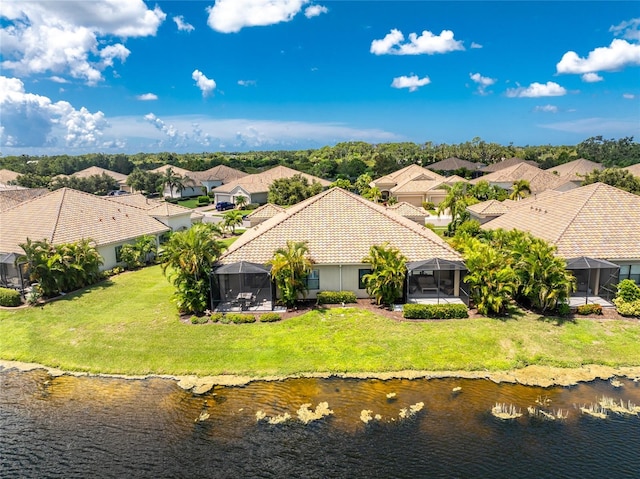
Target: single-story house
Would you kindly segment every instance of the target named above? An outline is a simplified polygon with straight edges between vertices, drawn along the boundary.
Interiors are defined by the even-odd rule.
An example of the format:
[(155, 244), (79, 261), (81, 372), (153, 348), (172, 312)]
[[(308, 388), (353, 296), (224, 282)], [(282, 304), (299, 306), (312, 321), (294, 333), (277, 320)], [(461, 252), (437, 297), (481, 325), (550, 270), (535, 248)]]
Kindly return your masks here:
[(271, 185), (276, 179), (291, 178), (296, 175), (300, 175), (310, 183), (317, 182), (326, 188), (331, 184), (329, 181), (280, 165), (259, 173), (245, 176), (236, 180), (222, 185), (213, 189), (214, 195), (215, 203), (224, 202), (236, 203), (236, 198), (240, 196), (247, 198), (247, 203), (261, 204), (266, 204), (268, 200), (268, 193)]
[(0, 187), (5, 186), (7, 186), (11, 184), (17, 179), (20, 174), (7, 169), (0, 169)]
[(239, 179), (249, 175), (248, 174), (239, 170), (223, 165), (218, 165), (216, 166), (204, 171), (191, 171), (188, 176), (200, 184), (203, 188), (205, 193), (210, 191), (215, 188), (222, 185)]
[(528, 232), (556, 246), (558, 255), (567, 260), (584, 257), (599, 260), (605, 260), (618, 266), (615, 279), (600, 277), (599, 273), (589, 275), (590, 283), (586, 284), (584, 278), (578, 278), (579, 284), (583, 282), (583, 287), (597, 295), (601, 287), (627, 279), (632, 279), (640, 285), (640, 196), (632, 194), (602, 183), (594, 183), (565, 192), (558, 196), (553, 195), (531, 200), (482, 225), (483, 229), (516, 229)]
[(393, 205), (389, 205), (387, 209), (394, 212), (419, 224), (424, 226), (426, 217), (430, 215), (424, 208), (410, 204), (406, 202), (401, 202)]
[(165, 175), (167, 170), (171, 169), (173, 173), (182, 177), (183, 188), (180, 190), (177, 188), (170, 189), (166, 184), (162, 193), (164, 197), (179, 198), (186, 198), (203, 195), (207, 194), (203, 186), (193, 178), (193, 172), (173, 165), (167, 164), (149, 171)]
[(451, 157), (425, 166), (428, 169), (433, 171), (442, 172), (447, 176), (457, 171), (466, 170), (472, 173), (472, 177), (476, 177), (480, 174), (479, 170), (487, 165), (480, 163), (476, 163), (455, 157)]
[(158, 220), (173, 231), (180, 231), (185, 230), (191, 227), (193, 223), (202, 221), (203, 215), (197, 211), (177, 205), (148, 198), (141, 194), (130, 194), (132, 195), (113, 196), (107, 197), (108, 200), (135, 207), (147, 212), (148, 215)]
[[(434, 232), (384, 207), (345, 190), (334, 187), (289, 208), (245, 232), (219, 259), (219, 267), (234, 265), (234, 271), (242, 264), (253, 268), (262, 267), (261, 278), (268, 274), (267, 265), (277, 249), (286, 247), (287, 241), (306, 241), (314, 270), (308, 279), (308, 298), (313, 299), (322, 290), (354, 292), (358, 298), (367, 298), (368, 294), (361, 278), (370, 271), (370, 265), (362, 261), (370, 252), (370, 246), (387, 243), (399, 249), (409, 262), (415, 262), (407, 273), (405, 296), (406, 301), (416, 301), (426, 298), (447, 297), (458, 300), (465, 295), (461, 283), (464, 266), (461, 256)], [(236, 298), (244, 299), (244, 294), (267, 304), (272, 298), (262, 297), (264, 287), (253, 292), (250, 279), (243, 281), (247, 290), (237, 292), (238, 282), (229, 281), (227, 273), (216, 276), (220, 270), (214, 269), (215, 282), (213, 302), (219, 305)], [(455, 264), (455, 268), (444, 268), (443, 262)], [(441, 261), (436, 265), (427, 262), (437, 259)], [(255, 282), (264, 286), (264, 279)]]
[(126, 243), (130, 243), (144, 235), (151, 235), (157, 238), (171, 229), (140, 208), (112, 201), (106, 197), (101, 197), (68, 188), (62, 188), (26, 201), (0, 212), (0, 257), (11, 260), (24, 253), (20, 245), (28, 239), (34, 241), (47, 240), (53, 244), (71, 243), (84, 239), (92, 239), (104, 262), (102, 270), (113, 268), (120, 263), (119, 250)]
[(415, 206), (420, 207), (425, 203), (432, 203), (436, 206), (443, 201), (449, 193), (445, 185), (451, 186), (456, 183), (461, 182), (468, 183), (468, 180), (456, 175), (445, 177), (440, 177), (435, 179), (429, 178), (424, 175), (419, 175), (402, 182), (390, 189), (389, 196), (394, 198), (399, 202), (405, 202)]
[(92, 166), (87, 168), (80, 171), (74, 173), (69, 176), (80, 178), (88, 178), (92, 176), (100, 176), (104, 174), (114, 179), (117, 183), (120, 190), (128, 192), (131, 192), (131, 188), (126, 182), (128, 176), (124, 174), (110, 170), (95, 166)]
[(271, 203), (267, 203), (252, 211), (251, 213), (246, 216), (246, 220), (248, 220), (251, 228), (276, 215), (285, 211), (285, 208)]
[(624, 169), (632, 173), (632, 175), (633, 175), (640, 178), (640, 163), (636, 163), (636, 164), (625, 167)]
[[(409, 180), (416, 178), (420, 178), (424, 180), (439, 181), (444, 181), (445, 177), (416, 164), (412, 164), (401, 169), (379, 178), (373, 180), (370, 184), (371, 187), (377, 187), (380, 191), (384, 200), (392, 196), (391, 191), (393, 188)], [(405, 199), (399, 200), (397, 201), (406, 201)]]
[(530, 160), (525, 160), (517, 157), (513, 157), (508, 159), (503, 159), (492, 164), (490, 164), (479, 169), (483, 174), (487, 174), (496, 172), (502, 169), (507, 168), (521, 164), (526, 164), (537, 167), (538, 166), (537, 162)]
[(500, 169), (494, 172), (472, 180), (469, 183), (476, 184), (481, 181), (486, 181), (491, 185), (500, 187), (507, 190), (511, 190), (513, 186), (517, 181), (524, 180), (528, 181), (532, 193), (538, 193), (548, 189), (552, 189), (561, 184), (563, 184), (568, 181), (559, 177), (547, 171), (531, 165), (525, 162), (520, 162), (512, 166)]

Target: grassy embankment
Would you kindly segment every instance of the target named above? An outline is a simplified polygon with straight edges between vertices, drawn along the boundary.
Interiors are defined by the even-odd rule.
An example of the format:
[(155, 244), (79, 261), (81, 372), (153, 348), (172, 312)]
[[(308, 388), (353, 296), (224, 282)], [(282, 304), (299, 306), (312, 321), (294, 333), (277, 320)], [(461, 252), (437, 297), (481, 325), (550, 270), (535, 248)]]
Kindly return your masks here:
[(398, 322), (353, 308), (317, 311), (276, 323), (233, 325), (193, 325), (180, 322), (175, 307), (169, 300), (173, 289), (156, 266), (136, 272), (123, 274), (107, 282), (40, 307), (0, 312), (0, 359), (35, 362), (68, 370), (128, 374), (186, 374), (290, 375), (303, 372), (375, 372), (405, 370), (501, 370), (536, 364), (575, 367), (583, 364), (640, 365), (640, 326), (637, 322), (580, 320), (559, 324), (528, 315), (508, 320), (480, 319), (425, 322)]

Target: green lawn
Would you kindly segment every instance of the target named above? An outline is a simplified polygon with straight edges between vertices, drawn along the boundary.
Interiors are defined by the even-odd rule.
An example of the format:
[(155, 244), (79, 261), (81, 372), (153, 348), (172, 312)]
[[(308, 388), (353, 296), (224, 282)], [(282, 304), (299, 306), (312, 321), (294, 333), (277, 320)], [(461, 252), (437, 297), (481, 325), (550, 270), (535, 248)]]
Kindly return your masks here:
[(154, 266), (140, 271), (125, 273), (107, 282), (40, 307), (0, 312), (0, 358), (39, 363), (68, 370), (129, 374), (196, 374), (289, 375), (302, 372), (376, 372), (408, 369), (425, 370), (500, 370), (535, 364), (575, 367), (583, 364), (640, 365), (640, 323), (629, 321), (604, 321), (582, 320), (560, 324), (531, 316), (508, 320), (478, 319), (429, 322), (398, 322), (354, 308), (339, 308), (314, 312), (276, 323), (233, 325), (193, 325), (180, 322), (174, 305), (169, 300), (173, 288), (162, 275), (159, 266)]

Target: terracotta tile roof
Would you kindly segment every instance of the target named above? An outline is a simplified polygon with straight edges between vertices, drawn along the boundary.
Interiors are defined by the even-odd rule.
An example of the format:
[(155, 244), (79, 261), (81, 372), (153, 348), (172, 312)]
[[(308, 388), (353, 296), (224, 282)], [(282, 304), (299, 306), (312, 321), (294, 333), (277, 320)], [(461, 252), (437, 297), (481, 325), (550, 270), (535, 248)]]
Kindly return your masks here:
[(304, 201), (269, 219), (244, 233), (220, 259), (224, 265), (242, 260), (263, 264), (272, 258), (275, 250), (286, 245), (287, 240), (308, 241), (310, 258), (318, 264), (361, 264), (364, 257), (368, 255), (370, 246), (387, 242), (400, 249), (409, 261), (439, 258), (461, 261), (461, 256), (434, 232), (377, 204), (339, 188), (332, 188)]
[(198, 181), (219, 180), (224, 184), (238, 179), (249, 175), (248, 174), (239, 170), (223, 165), (218, 165), (207, 170), (189, 172), (189, 177)]
[(131, 194), (129, 195), (125, 195), (106, 197), (109, 201), (113, 201), (118, 203), (136, 207), (148, 212), (151, 216), (162, 216), (167, 217), (178, 216), (192, 213), (192, 210), (181, 206), (164, 201), (160, 201), (148, 198), (141, 194)]
[(640, 163), (638, 163), (629, 166), (623, 169), (630, 171), (634, 176), (640, 177)]
[(5, 184), (7, 184), (12, 181), (15, 181), (20, 174), (7, 169), (0, 169), (0, 183)]
[(459, 169), (464, 168), (468, 170), (473, 171), (482, 167), (487, 166), (481, 163), (476, 163), (465, 160), (460, 159), (456, 157), (451, 157), (444, 160), (439, 161), (435, 163), (427, 165), (426, 168), (430, 170), (451, 171)]
[(191, 171), (174, 165), (166, 164), (149, 171), (157, 173), (164, 174), (170, 167), (174, 173), (179, 175), (184, 176), (190, 177)]
[(509, 211), (510, 207), (503, 202), (496, 200), (488, 200), (468, 206), (466, 209), (471, 212), (477, 215), (484, 216), (496, 216), (504, 214)]
[(247, 215), (247, 219), (260, 219), (265, 220), (285, 211), (285, 208), (271, 203), (267, 203), (252, 211), (251, 213)]
[(85, 238), (91, 238), (98, 246), (125, 241), (147, 234), (157, 235), (170, 229), (138, 208), (108, 200), (108, 199), (67, 188), (63, 188), (29, 200), (0, 213), (0, 252), (21, 252), (19, 245), (29, 238), (33, 240), (47, 239), (55, 244), (73, 242)]
[(429, 214), (427, 211), (420, 207), (415, 206), (406, 202), (400, 202), (393, 205), (387, 207), (387, 209), (405, 217), (412, 217), (410, 218), (419, 217), (425, 217)]
[(595, 170), (599, 170), (603, 169), (602, 164), (590, 161), (582, 158), (550, 168), (546, 171), (556, 174), (560, 177), (567, 178), (573, 181), (580, 181), (588, 174)]
[(440, 175), (416, 164), (412, 164), (408, 166), (372, 181), (371, 185), (379, 187), (383, 185), (390, 185), (394, 186), (399, 184), (412, 178), (417, 177), (422, 175), (426, 178), (431, 178), (435, 180), (445, 178)]
[(245, 176), (241, 178), (222, 185), (213, 189), (214, 192), (223, 193), (231, 193), (237, 188), (241, 188), (248, 193), (257, 193), (268, 192), (270, 186), (276, 179), (289, 178), (299, 174), (306, 178), (310, 184), (314, 181), (319, 182), (324, 188), (331, 184), (329, 181), (280, 165), (260, 173)]
[(91, 176), (106, 174), (118, 182), (125, 182), (128, 176), (123, 174), (96, 166), (92, 166), (82, 170), (74, 173), (70, 176), (81, 178), (87, 178)]
[(0, 189), (0, 211), (3, 211), (35, 197), (40, 196), (49, 192), (49, 190), (42, 188), (20, 188), (18, 189)]
[(523, 163), (528, 164), (532, 166), (538, 166), (535, 161), (520, 159), (522, 158), (513, 157), (508, 159), (502, 160), (482, 168), (481, 171), (485, 173), (492, 173), (508, 167), (509, 167)]
[(482, 225), (486, 229), (518, 229), (527, 231), (557, 246), (559, 255), (566, 258), (585, 256), (596, 258), (618, 260), (631, 259), (640, 260), (640, 196), (632, 194), (602, 183), (595, 183), (562, 193), (561, 197), (553, 196), (534, 200), (512, 209), (503, 215)]
[(532, 193), (554, 188), (554, 187), (562, 182), (566, 181), (551, 173), (534, 166), (522, 162), (509, 167), (501, 169), (493, 173), (471, 180), (469, 183), (476, 184), (481, 181), (486, 181), (491, 184), (500, 183), (514, 183), (519, 180), (525, 180), (529, 182)]

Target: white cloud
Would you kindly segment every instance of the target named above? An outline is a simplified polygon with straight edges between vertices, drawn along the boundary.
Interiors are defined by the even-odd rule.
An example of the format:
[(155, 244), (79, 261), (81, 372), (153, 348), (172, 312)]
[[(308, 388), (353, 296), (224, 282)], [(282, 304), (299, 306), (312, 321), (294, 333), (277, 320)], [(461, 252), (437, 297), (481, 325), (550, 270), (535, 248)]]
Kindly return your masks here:
[(1, 64), (3, 69), (22, 75), (50, 72), (56, 76), (69, 75), (93, 85), (102, 80), (102, 73), (105, 68), (113, 66), (114, 60), (124, 61), (130, 53), (121, 43), (114, 43), (114, 37), (124, 38), (154, 35), (166, 16), (158, 6), (150, 11), (142, 0), (104, 0), (88, 1), (74, 0), (54, 2), (44, 0), (24, 2), (4, 0), (2, 14), (4, 26), (0, 30), (0, 52), (4, 58)]
[(16, 147), (41, 147), (54, 145), (60, 143), (62, 139), (67, 147), (99, 147), (104, 130), (108, 124), (102, 112), (91, 113), (84, 106), (77, 110), (69, 103), (64, 101), (53, 102), (47, 97), (25, 92), (24, 83), (19, 79), (0, 76), (0, 110), (2, 110), (2, 133), (0, 137), (0, 145)]
[(136, 99), (142, 101), (153, 101), (158, 99), (158, 97), (156, 94), (150, 93), (146, 93), (137, 96)]
[(390, 54), (401, 55), (410, 55), (444, 53), (465, 49), (461, 41), (454, 40), (454, 33), (449, 30), (444, 30), (438, 35), (434, 35), (432, 32), (424, 30), (420, 36), (415, 33), (410, 33), (408, 42), (404, 43), (404, 36), (400, 30), (392, 29), (384, 38), (377, 40), (373, 40), (370, 47), (370, 52), (376, 55)]
[(640, 126), (638, 125), (637, 118), (607, 118), (596, 117), (592, 118), (585, 118), (573, 121), (561, 122), (537, 125), (543, 128), (572, 133), (587, 136), (610, 135), (614, 135), (618, 137), (627, 136), (637, 136), (640, 132)]
[(403, 76), (394, 78), (391, 85), (394, 88), (400, 89), (404, 88), (408, 88), (410, 92), (414, 92), (420, 87), (427, 85), (431, 83), (430, 77), (425, 77), (421, 79), (416, 75), (409, 76), (411, 77)]
[(328, 12), (328, 11), (327, 7), (319, 5), (312, 5), (306, 8), (304, 13), (306, 18), (312, 18)]
[(308, 0), (216, 0), (215, 5), (206, 9), (209, 15), (207, 22), (210, 28), (222, 33), (235, 33), (245, 27), (264, 26), (291, 21)]
[(254, 80), (238, 80), (238, 85), (243, 86), (254, 86), (258, 83)]
[(621, 96), (625, 99), (631, 99), (629, 100), (635, 99), (636, 96), (633, 94), (629, 93), (625, 93)]
[(212, 93), (216, 86), (216, 82), (212, 79), (208, 79), (203, 73), (196, 69), (192, 74), (192, 79), (195, 80), (198, 87), (202, 92), (202, 95), (205, 97)]
[(554, 105), (546, 104), (548, 105), (538, 106), (534, 107), (534, 111), (539, 112), (557, 113), (558, 111), (558, 107)]
[(52, 81), (56, 83), (60, 83), (63, 84), (68, 83), (70, 82), (66, 79), (55, 75), (48, 78)]
[(474, 42), (471, 43), (471, 48), (474, 49), (479, 49), (483, 48), (483, 44), (482, 46), (481, 44)]
[(482, 95), (486, 95), (487, 93), (486, 88), (494, 84), (497, 80), (489, 77), (484, 77), (479, 73), (470, 74), (470, 79), (478, 84), (477, 92)]
[(549, 81), (545, 85), (537, 82), (532, 83), (529, 87), (519, 87), (506, 90), (506, 97), (525, 97), (532, 98), (556, 96), (564, 96), (567, 92), (565, 88), (554, 82)]
[(600, 47), (595, 49), (588, 54), (587, 58), (582, 58), (572, 51), (565, 53), (559, 63), (556, 65), (557, 73), (562, 74), (578, 74), (591, 73), (603, 71), (617, 71), (622, 69), (627, 66), (640, 65), (640, 44), (632, 44), (624, 40), (618, 39), (614, 39), (608, 47)]
[(181, 15), (177, 16), (174, 16), (173, 19), (179, 31), (182, 31), (191, 32), (195, 30), (195, 27), (187, 22), (185, 22), (184, 17)]
[(590, 72), (586, 73), (581, 76), (583, 82), (592, 83), (603, 81), (605, 79), (596, 73)]
[(609, 31), (614, 33), (614, 35), (619, 36), (631, 40), (636, 40), (640, 41), (640, 18), (634, 18), (628, 21), (624, 21), (617, 25), (610, 27)]

